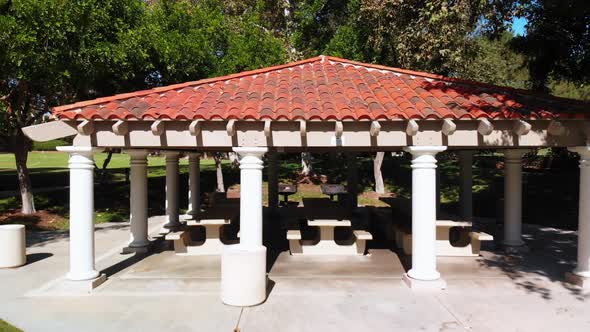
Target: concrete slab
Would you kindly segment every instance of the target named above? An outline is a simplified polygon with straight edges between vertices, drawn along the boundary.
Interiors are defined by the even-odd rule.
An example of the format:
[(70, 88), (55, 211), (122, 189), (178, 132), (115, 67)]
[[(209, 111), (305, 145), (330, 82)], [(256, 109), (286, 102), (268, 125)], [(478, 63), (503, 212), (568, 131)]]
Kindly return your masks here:
[(268, 276), (271, 278), (368, 278), (393, 278), (400, 279), (405, 271), (397, 255), (389, 250), (385, 249), (375, 249), (370, 251), (372, 255), (364, 256), (295, 256), (291, 255), (287, 252), (282, 252), (272, 266)]
[(138, 278), (155, 278), (159, 279), (166, 278), (181, 278), (185, 279), (196, 278), (220, 278), (221, 262), (220, 256), (210, 255), (212, 256), (183, 256), (177, 255), (172, 251), (163, 251), (165, 252), (155, 253), (145, 258), (122, 272), (119, 278), (123, 279)]

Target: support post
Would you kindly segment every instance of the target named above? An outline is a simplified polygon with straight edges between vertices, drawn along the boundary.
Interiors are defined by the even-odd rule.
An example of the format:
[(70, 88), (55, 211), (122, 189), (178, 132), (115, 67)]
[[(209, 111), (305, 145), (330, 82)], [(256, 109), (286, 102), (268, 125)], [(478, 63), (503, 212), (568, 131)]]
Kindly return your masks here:
[(163, 227), (167, 229), (177, 229), (182, 225), (179, 220), (179, 204), (178, 200), (179, 196), (178, 186), (179, 178), (179, 152), (173, 151), (165, 151), (166, 172), (166, 210), (167, 222)]
[(460, 215), (464, 221), (472, 221), (473, 217), (473, 200), (472, 196), (473, 178), (472, 168), (473, 162), (473, 151), (463, 150), (458, 152), (460, 166), (459, 171), (460, 190), (459, 195)]
[(95, 268), (94, 225), (94, 164), (93, 155), (103, 150), (98, 148), (77, 146), (61, 146), (56, 150), (69, 153), (70, 185), (70, 267), (66, 277), (69, 281), (85, 281), (89, 286), (82, 286), (87, 289), (92, 289), (107, 279), (104, 275), (100, 275)]
[(504, 151), (504, 160), (505, 158), (504, 169), (505, 173), (504, 180), (504, 239), (503, 244), (506, 252), (518, 252), (527, 251), (527, 247), (522, 239), (522, 157), (526, 150), (519, 150), (513, 149)]
[(590, 146), (582, 146), (568, 149), (580, 155), (579, 169), (580, 167), (579, 196), (578, 239), (577, 258), (577, 267), (571, 272), (566, 273), (566, 280), (585, 289), (590, 289)]
[(201, 204), (200, 203), (200, 154), (194, 153), (189, 153), (189, 181), (188, 206), (188, 210), (187, 214), (194, 218), (200, 211)]
[(269, 152), (268, 154), (268, 205), (271, 211), (274, 211), (278, 206), (279, 199), (278, 194), (278, 176), (277, 153), (275, 152)]
[(266, 297), (266, 248), (263, 244), (262, 184), (262, 176), (263, 162), (261, 157), (267, 152), (267, 148), (257, 147), (242, 147), (233, 149), (240, 157), (240, 243), (236, 245), (226, 245), (222, 254), (221, 283), (221, 298), (224, 303), (235, 306), (250, 306), (262, 303)]
[(148, 193), (147, 170), (147, 150), (128, 150), (127, 153), (130, 157), (130, 221), (131, 239), (128, 247), (123, 250), (124, 253), (139, 252), (147, 252), (147, 248), (149, 244), (148, 235)]
[(419, 289), (444, 289), (446, 285), (445, 281), (441, 279), (436, 267), (436, 161), (436, 154), (445, 150), (446, 146), (411, 146), (403, 149), (412, 154), (412, 268), (402, 277), (409, 287)]
[(358, 174), (357, 153), (350, 153), (348, 156), (348, 166), (347, 183), (348, 199), (348, 203), (349, 209), (353, 210), (358, 207), (358, 194), (357, 190), (358, 184)]

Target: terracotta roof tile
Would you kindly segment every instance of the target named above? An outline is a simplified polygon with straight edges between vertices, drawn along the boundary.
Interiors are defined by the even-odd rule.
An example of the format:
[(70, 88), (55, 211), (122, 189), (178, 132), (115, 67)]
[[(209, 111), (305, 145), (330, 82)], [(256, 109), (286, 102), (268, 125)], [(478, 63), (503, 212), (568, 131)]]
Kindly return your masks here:
[(466, 118), (574, 118), (579, 119), (590, 118), (590, 104), (566, 99), (534, 94), (528, 91), (501, 87), (406, 70), (356, 62), (332, 57), (321, 56), (298, 62), (225, 76), (101, 98), (53, 108), (53, 113), (59, 119), (167, 119), (186, 120), (199, 119), (306, 120), (363, 120), (449, 118), (459, 119)]

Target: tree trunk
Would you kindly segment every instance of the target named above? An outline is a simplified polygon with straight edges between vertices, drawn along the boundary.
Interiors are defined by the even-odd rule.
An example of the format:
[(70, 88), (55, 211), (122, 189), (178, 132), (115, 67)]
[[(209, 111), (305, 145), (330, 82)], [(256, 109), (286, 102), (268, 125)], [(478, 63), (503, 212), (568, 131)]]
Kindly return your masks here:
[(383, 177), (382, 175), (381, 168), (383, 162), (384, 156), (384, 152), (377, 152), (374, 159), (373, 164), (374, 175), (375, 183), (375, 191), (379, 194), (384, 194), (385, 192)]
[(307, 152), (302, 152), (301, 155), (302, 166), (303, 168), (301, 173), (305, 176), (309, 176), (313, 174), (312, 158), (311, 153)]
[(16, 161), (16, 167), (21, 197), (22, 207), (21, 213), (25, 214), (31, 214), (36, 212), (29, 173), (27, 166), (28, 151), (30, 143), (30, 140), (24, 135), (20, 129), (18, 129), (15, 138), (14, 152)]
[(220, 153), (216, 153), (215, 152), (214, 157), (216, 168), (217, 189), (216, 191), (219, 192), (225, 192), (224, 181), (223, 177), (222, 164), (222, 156)]

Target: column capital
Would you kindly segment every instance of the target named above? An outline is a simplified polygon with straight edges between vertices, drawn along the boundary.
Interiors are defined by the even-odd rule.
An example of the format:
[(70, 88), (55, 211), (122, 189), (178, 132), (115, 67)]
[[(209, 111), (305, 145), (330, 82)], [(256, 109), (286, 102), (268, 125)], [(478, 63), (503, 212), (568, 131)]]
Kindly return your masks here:
[(237, 153), (240, 157), (244, 158), (250, 156), (261, 158), (267, 151), (268, 153), (268, 148), (266, 147), (236, 147), (232, 149), (232, 150)]
[(92, 157), (94, 154), (102, 152), (105, 149), (103, 148), (88, 146), (59, 146), (55, 148), (61, 152), (65, 152), (70, 154), (73, 155), (80, 155), (88, 157)]
[(187, 153), (187, 154), (189, 161), (198, 161), (201, 157), (201, 153), (191, 152)]
[(410, 153), (414, 156), (418, 156), (427, 155), (433, 156), (440, 152), (444, 151), (448, 148), (445, 146), (407, 146), (409, 147), (404, 147), (403, 150)]
[(147, 158), (147, 156), (149, 153), (149, 151), (145, 149), (125, 149), (127, 150), (123, 150), (123, 152), (129, 155), (131, 159), (142, 159)]
[(529, 149), (504, 149), (502, 151), (506, 159), (521, 159), (524, 154), (532, 151)]
[(572, 152), (577, 153), (579, 154), (582, 160), (586, 160), (590, 159), (590, 146), (578, 146), (574, 147), (568, 147), (568, 150)]
[(180, 154), (180, 152), (178, 151), (172, 151), (167, 150), (160, 152), (165, 156), (166, 162), (171, 162), (178, 161)]

